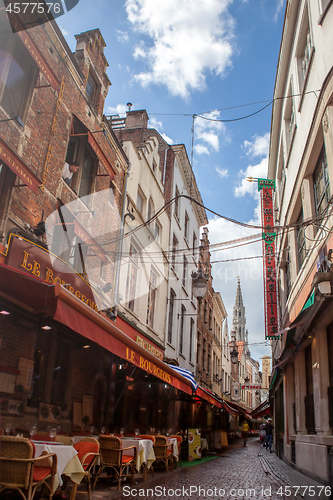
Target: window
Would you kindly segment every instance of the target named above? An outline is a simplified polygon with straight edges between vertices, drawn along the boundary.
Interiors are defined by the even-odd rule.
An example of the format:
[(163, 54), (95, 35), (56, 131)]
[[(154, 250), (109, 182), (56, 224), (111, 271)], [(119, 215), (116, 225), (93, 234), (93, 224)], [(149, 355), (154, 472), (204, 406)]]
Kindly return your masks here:
[(187, 278), (187, 264), (188, 266), (187, 260), (184, 254), (183, 259), (183, 274), (182, 285), (186, 290)]
[(173, 235), (173, 239), (172, 256), (172, 260), (171, 265), (172, 263), (172, 267), (176, 272), (176, 255), (178, 244), (178, 243), (177, 239), (175, 235)]
[(156, 295), (157, 290), (156, 287), (157, 277), (153, 270), (151, 270), (150, 275), (149, 287), (148, 296), (147, 311), (146, 324), (151, 328), (153, 328), (154, 324), (154, 315), (155, 311)]
[(297, 49), (297, 53), (298, 73), (300, 90), (303, 91), (304, 87), (306, 81), (307, 75), (310, 65), (313, 48), (312, 44), (310, 28), (309, 23), (309, 16), (307, 7), (306, 6), (301, 27), (300, 32)]
[(174, 213), (178, 220), (179, 220), (179, 214), (180, 206), (180, 202), (178, 197), (180, 196), (179, 189), (178, 191), (177, 185), (175, 191), (175, 196), (176, 198), (174, 204)]
[(287, 298), (288, 297), (290, 293), (292, 285), (291, 274), (291, 266), (290, 255), (289, 250), (286, 255), (285, 272), (286, 293)]
[(183, 350), (184, 334), (184, 327), (185, 313), (186, 309), (184, 305), (182, 305), (181, 310), (180, 327), (179, 346), (179, 350), (180, 354), (183, 354)]
[(127, 277), (126, 286), (126, 295), (128, 307), (131, 311), (134, 311), (136, 292), (137, 283), (138, 269), (139, 254), (137, 250), (131, 242), (129, 256), (129, 261)]
[(90, 194), (93, 182), (94, 166), (94, 159), (86, 149), (84, 156), (84, 158), (80, 176), (79, 197), (83, 197)]
[(286, 143), (287, 151), (290, 151), (293, 140), (294, 134), (296, 127), (296, 122), (295, 115), (294, 104), (292, 96), (292, 85), (289, 88), (288, 96), (290, 96), (286, 99), (285, 118), (285, 125)]
[(297, 222), (297, 239), (298, 255), (298, 259), (299, 269), (300, 269), (305, 259), (306, 255), (306, 246), (305, 229), (303, 225), (302, 226), (303, 220), (303, 210), (301, 209)]
[(193, 339), (194, 327), (195, 323), (192, 317), (190, 320), (190, 334), (189, 343), (190, 341), (189, 350), (189, 361), (192, 362), (193, 352)]
[(193, 248), (192, 250), (193, 252), (194, 257), (196, 253), (197, 241), (197, 237), (194, 231), (193, 234)]
[(101, 260), (100, 272), (100, 276), (101, 280), (106, 281), (107, 279), (107, 266), (106, 262), (105, 262)]
[[(323, 147), (320, 154), (318, 161), (313, 174), (313, 179), (315, 199), (316, 209), (316, 214), (319, 215), (323, 212), (327, 205), (331, 195), (326, 156), (325, 152), (325, 148)], [(318, 220), (317, 224), (319, 227), (320, 223)]]
[(72, 129), (68, 144), (65, 162), (67, 162), (71, 166), (75, 160), (79, 168), (72, 176), (68, 183), (72, 190), (80, 197), (84, 197), (92, 192), (94, 180), (94, 176), (97, 166), (98, 160), (88, 141), (87, 137), (88, 129), (74, 116), (73, 121)]
[(71, 354), (73, 351), (73, 346), (71, 342), (61, 334), (61, 342), (57, 331), (50, 331), (49, 335), (45, 338), (45, 331), (37, 333), (35, 348), (32, 392), (29, 405), (33, 407), (38, 407), (41, 401), (55, 405), (59, 405), (65, 411), (70, 389)]
[(0, 73), (1, 77), (0, 84), (0, 102), (1, 106), (6, 112), (10, 118), (18, 117), (22, 118), (28, 104), (28, 100), (37, 75), (37, 69), (33, 60), (16, 33), (13, 34), (7, 21), (5, 15), (0, 22)]
[(161, 233), (161, 227), (159, 223), (157, 221), (155, 224), (155, 240), (159, 243), (160, 243)]
[(143, 212), (144, 202), (144, 198), (138, 190), (137, 197), (137, 201), (136, 203), (138, 211), (142, 214)]
[(150, 224), (149, 220), (153, 217), (154, 211), (154, 205), (152, 199), (150, 198), (148, 203), (148, 207), (147, 220), (148, 224)]
[(171, 345), (172, 341), (173, 321), (174, 313), (174, 300), (176, 295), (174, 291), (174, 290), (171, 289), (170, 292), (170, 301), (169, 308), (168, 327), (168, 341)]
[(89, 101), (93, 104), (95, 103), (97, 85), (90, 71), (89, 70), (86, 87), (86, 95)]
[(186, 211), (185, 210), (185, 214), (184, 231), (184, 237), (188, 242), (189, 234), (189, 217)]

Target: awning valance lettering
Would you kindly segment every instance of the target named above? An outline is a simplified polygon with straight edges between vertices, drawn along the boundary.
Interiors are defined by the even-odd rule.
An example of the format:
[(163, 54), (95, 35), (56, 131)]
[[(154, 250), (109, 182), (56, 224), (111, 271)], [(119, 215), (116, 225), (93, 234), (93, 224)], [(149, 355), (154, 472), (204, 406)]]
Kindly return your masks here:
[(175, 372), (162, 361), (146, 350), (126, 335), (112, 322), (93, 310), (59, 284), (50, 285), (43, 281), (4, 265), (0, 263), (0, 295), (18, 305), (33, 313), (46, 313), (56, 321), (67, 326), (84, 337), (161, 380), (192, 396), (192, 390), (190, 382)]

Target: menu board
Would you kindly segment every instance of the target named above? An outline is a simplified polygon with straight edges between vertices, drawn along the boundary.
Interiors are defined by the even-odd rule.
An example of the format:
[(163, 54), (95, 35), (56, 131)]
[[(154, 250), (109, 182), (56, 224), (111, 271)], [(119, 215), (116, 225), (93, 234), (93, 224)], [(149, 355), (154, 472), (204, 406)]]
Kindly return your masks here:
[(22, 386), (27, 393), (30, 393), (31, 389), (33, 375), (34, 361), (32, 360), (20, 357), (19, 360), (19, 364), (18, 369), (20, 373), (16, 378), (16, 386)]
[(14, 393), (16, 375), (10, 373), (0, 372), (0, 392), (12, 394)]
[(197, 459), (201, 459), (201, 430), (199, 429), (188, 429), (188, 445), (189, 451), (188, 455), (189, 459), (190, 462)]

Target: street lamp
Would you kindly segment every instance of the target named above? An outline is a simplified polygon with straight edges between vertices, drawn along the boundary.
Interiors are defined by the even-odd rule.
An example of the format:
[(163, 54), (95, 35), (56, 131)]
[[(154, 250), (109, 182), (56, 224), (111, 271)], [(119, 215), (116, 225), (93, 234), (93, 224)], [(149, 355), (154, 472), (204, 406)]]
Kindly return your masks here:
[(234, 364), (237, 364), (238, 362), (238, 352), (235, 348), (235, 346), (232, 351), (230, 353), (231, 362)]
[(208, 289), (208, 285), (209, 275), (204, 274), (203, 270), (199, 269), (196, 273), (195, 271), (191, 273), (193, 289), (193, 295), (197, 298), (199, 302), (206, 296)]

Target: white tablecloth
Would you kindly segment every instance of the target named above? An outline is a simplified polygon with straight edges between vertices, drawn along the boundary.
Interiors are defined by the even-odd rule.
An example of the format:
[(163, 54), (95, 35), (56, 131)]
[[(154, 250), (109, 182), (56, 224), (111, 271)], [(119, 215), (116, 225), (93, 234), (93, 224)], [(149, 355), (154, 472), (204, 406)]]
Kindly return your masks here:
[(77, 455), (77, 451), (72, 446), (49, 444), (34, 442), (35, 450), (36, 448), (35, 456), (38, 457), (45, 453), (55, 453), (57, 456), (57, 474), (54, 483), (54, 492), (58, 486), (62, 484), (62, 480), (61, 475), (64, 474), (69, 476), (75, 483), (79, 484), (84, 476), (84, 471), (82, 466), (79, 460)]
[(179, 458), (178, 443), (177, 438), (169, 438), (168, 436), (167, 441), (168, 442), (166, 443), (174, 445), (172, 447), (173, 456), (176, 458), (177, 462)]
[[(122, 447), (127, 448), (131, 446), (136, 446), (136, 469), (139, 471), (142, 464), (145, 463), (149, 469), (151, 465), (155, 460), (155, 455), (153, 447), (153, 443), (151, 439), (147, 439), (122, 438)], [(134, 454), (134, 450), (127, 450), (124, 454), (131, 456)]]

